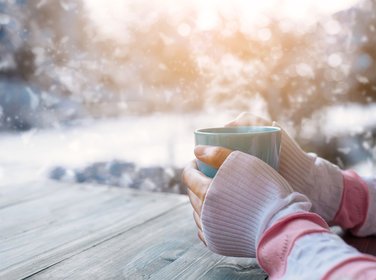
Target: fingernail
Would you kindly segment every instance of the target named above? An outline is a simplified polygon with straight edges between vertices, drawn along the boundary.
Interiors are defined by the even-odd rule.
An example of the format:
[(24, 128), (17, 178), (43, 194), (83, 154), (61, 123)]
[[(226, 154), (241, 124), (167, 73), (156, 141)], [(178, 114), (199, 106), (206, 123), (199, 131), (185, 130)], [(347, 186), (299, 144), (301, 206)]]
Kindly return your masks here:
[(194, 152), (196, 156), (202, 156), (206, 154), (206, 147), (201, 145), (199, 145), (194, 148)]

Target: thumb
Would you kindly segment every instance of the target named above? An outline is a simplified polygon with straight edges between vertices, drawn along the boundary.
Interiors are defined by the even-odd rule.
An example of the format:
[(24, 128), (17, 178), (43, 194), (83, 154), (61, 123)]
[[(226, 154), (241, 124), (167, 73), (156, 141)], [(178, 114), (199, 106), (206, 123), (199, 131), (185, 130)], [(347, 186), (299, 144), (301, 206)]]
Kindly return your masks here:
[(194, 152), (196, 157), (201, 161), (213, 167), (218, 169), (232, 152), (232, 150), (226, 148), (215, 146), (209, 146), (199, 145), (195, 147)]

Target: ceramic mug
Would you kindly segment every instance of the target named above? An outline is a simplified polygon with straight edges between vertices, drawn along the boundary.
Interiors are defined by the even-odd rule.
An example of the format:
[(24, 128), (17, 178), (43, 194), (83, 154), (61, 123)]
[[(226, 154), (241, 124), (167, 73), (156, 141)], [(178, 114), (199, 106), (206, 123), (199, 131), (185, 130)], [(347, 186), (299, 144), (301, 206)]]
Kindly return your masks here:
[[(281, 140), (281, 128), (270, 126), (240, 126), (238, 127), (229, 127), (213, 128), (197, 129), (195, 132), (195, 144), (200, 145), (221, 146), (233, 150), (237, 150), (257, 157), (265, 162), (278, 171), (279, 156)], [(213, 178), (218, 170), (198, 160), (198, 166), (199, 170), (209, 177)]]

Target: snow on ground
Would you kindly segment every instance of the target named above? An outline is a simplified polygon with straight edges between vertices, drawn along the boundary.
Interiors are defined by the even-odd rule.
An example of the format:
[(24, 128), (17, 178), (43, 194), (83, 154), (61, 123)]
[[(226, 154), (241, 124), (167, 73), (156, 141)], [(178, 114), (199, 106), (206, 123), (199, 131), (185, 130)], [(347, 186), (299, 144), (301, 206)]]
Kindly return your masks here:
[[(32, 130), (22, 133), (4, 133), (0, 135), (0, 185), (14, 183), (45, 179), (51, 168), (58, 166), (70, 168), (81, 168), (92, 163), (102, 161), (110, 161), (115, 159), (128, 162), (133, 162), (140, 166), (167, 166), (183, 167), (193, 156), (194, 137), (192, 132), (197, 128), (221, 126), (236, 116), (228, 111), (220, 114), (216, 113), (188, 114), (158, 114), (142, 117), (126, 117), (117, 119), (95, 120), (84, 122), (76, 126), (42, 130)], [(305, 134), (313, 140), (318, 130), (314, 126), (320, 123), (322, 132), (335, 131), (335, 135), (351, 135), (354, 129), (371, 127), (376, 124), (376, 109), (373, 105), (368, 108), (348, 107), (342, 109), (335, 107), (324, 114), (327, 118), (311, 124), (307, 124)], [(364, 162), (353, 168), (364, 175), (371, 175), (376, 173), (374, 162)]]
[(183, 167), (193, 156), (194, 137), (192, 132), (197, 128), (216, 126), (220, 126), (232, 119), (233, 115), (225, 114), (203, 115), (192, 114), (178, 115), (153, 115), (145, 117), (127, 117), (116, 119), (99, 120), (87, 122), (78, 126), (45, 130), (33, 130), (22, 133), (4, 133), (0, 135), (0, 185), (41, 179), (46, 178), (49, 170), (55, 166), (63, 166), (71, 168), (78, 167), (100, 161), (110, 161), (115, 159), (134, 162), (141, 166), (172, 166)]
[(317, 112), (310, 121), (309, 119), (303, 129), (304, 136), (308, 139), (315, 137), (318, 131), (321, 131), (322, 135), (329, 138), (341, 136), (352, 135), (358, 133), (363, 133), (376, 127), (376, 104), (365, 105), (355, 104), (349, 104), (345, 105), (327, 107)]
[[(329, 140), (334, 137), (339, 138), (338, 143), (345, 148), (337, 148), (341, 153), (346, 154), (351, 151), (351, 146), (357, 145), (361, 145), (373, 155), (373, 160), (363, 160), (354, 166), (349, 167), (364, 176), (376, 176), (376, 146), (370, 146), (368, 141), (364, 140), (358, 144), (355, 136), (361, 134), (364, 136), (370, 135), (371, 132), (376, 130), (376, 105), (374, 104), (365, 105), (353, 104), (348, 104), (346, 105), (341, 105), (324, 108), (316, 113), (312, 118), (304, 122), (304, 125), (301, 134), (301, 138), (311, 142), (315, 141), (323, 145)], [(374, 138), (372, 143), (375, 143)]]

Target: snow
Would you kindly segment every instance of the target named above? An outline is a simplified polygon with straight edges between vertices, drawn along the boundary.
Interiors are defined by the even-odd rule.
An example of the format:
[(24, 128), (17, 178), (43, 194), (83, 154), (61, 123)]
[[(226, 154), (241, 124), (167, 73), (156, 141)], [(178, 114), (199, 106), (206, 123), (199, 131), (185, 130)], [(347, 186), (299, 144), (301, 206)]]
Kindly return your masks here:
[(324, 116), (325, 122), (323, 122), (323, 134), (330, 137), (339, 136), (343, 136), (373, 129), (375, 129), (376, 125), (376, 104), (366, 106), (362, 106), (357, 104), (350, 104), (346, 106), (335, 106), (326, 110), (325, 111), (326, 116)]
[[(376, 130), (376, 104), (365, 105), (353, 104), (347, 104), (328, 107), (316, 112), (310, 119), (305, 121), (300, 132), (300, 139), (307, 143), (315, 143), (323, 148), (333, 139), (336, 139), (337, 147), (337, 151), (342, 154), (344, 159), (355, 162), (354, 166), (346, 166), (347, 169), (352, 169), (364, 176), (375, 176), (376, 172), (376, 161), (375, 163), (376, 154), (375, 137), (373, 135)], [(343, 162), (338, 158), (337, 163)]]
[(234, 114), (219, 114), (213, 115), (208, 114), (196, 115), (154, 115), (142, 117), (127, 117), (115, 119), (88, 121), (73, 127), (63, 127), (43, 130), (35, 129), (22, 133), (3, 133), (0, 138), (0, 185), (9, 183), (13, 183), (45, 179), (52, 167), (61, 166), (71, 168), (81, 168), (94, 162), (109, 161), (116, 159), (134, 163), (140, 166), (171, 166), (182, 167), (193, 158), (193, 150), (194, 142), (193, 131), (198, 128), (222, 125), (233, 118)]
[(299, 63), (301, 64), (296, 65), (296, 70), (297, 74), (303, 77), (312, 78), (314, 78), (314, 74), (313, 70), (310, 66), (310, 65), (303, 63)]
[[(193, 150), (194, 142), (193, 131), (197, 128), (221, 126), (225, 123), (234, 118), (235, 114), (230, 112), (220, 113), (216, 112), (204, 113), (198, 114), (158, 114), (141, 117), (125, 117), (117, 119), (112, 119), (83, 121), (78, 125), (70, 127), (58, 127), (54, 129), (34, 129), (21, 133), (3, 133), (0, 138), (0, 185), (14, 183), (45, 179), (53, 167), (62, 166), (70, 169), (81, 168), (96, 162), (109, 162), (116, 160), (133, 163), (141, 167), (156, 166), (181, 168), (193, 158)], [(356, 106), (340, 107), (327, 110), (318, 123), (322, 125), (321, 133), (331, 136), (348, 136), (361, 127), (365, 129), (374, 127), (376, 116), (376, 105), (366, 109)], [(352, 167), (363, 175), (371, 175), (376, 173), (376, 165), (368, 160)], [(306, 129), (303, 134), (307, 137), (313, 139), (318, 137), (314, 123), (306, 123)], [(352, 150), (348, 147), (338, 149), (343, 154), (347, 154)], [(372, 148), (365, 142), (364, 147)]]
[[(346, 158), (352, 158), (359, 151), (356, 169), (371, 173), (376, 155), (374, 136), (376, 115), (375, 94), (374, 5), (371, 1), (343, 0), (329, 1), (271, 0), (261, 1), (234, 0), (229, 2), (212, 0), (149, 1), (141, 0), (85, 1), (64, 0), (53, 2), (39, 0), (33, 4), (26, 1), (0, 1), (0, 129), (30, 130), (16, 133), (4, 132), (0, 135), (0, 183), (44, 178), (52, 167), (83, 168), (103, 161), (110, 162), (116, 159), (142, 166), (181, 166), (192, 157), (193, 130), (198, 127), (221, 125), (235, 116), (230, 113), (217, 114), (226, 108), (279, 118), (291, 125), (299, 139), (315, 145), (322, 150), (335, 150), (339, 153), (328, 155), (347, 165)], [(336, 137), (340, 146), (325, 146)], [(83, 118), (88, 118), (72, 126), (62, 125)], [(366, 158), (364, 154), (373, 155), (373, 161)], [(201, 113), (187, 114), (193, 110)]]
[(339, 53), (334, 53), (330, 55), (329, 54), (328, 60), (328, 64), (332, 67), (334, 68), (340, 66), (342, 62), (341, 54)]
[(0, 25), (6, 25), (10, 23), (10, 17), (5, 14), (0, 14)]

